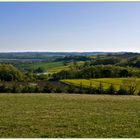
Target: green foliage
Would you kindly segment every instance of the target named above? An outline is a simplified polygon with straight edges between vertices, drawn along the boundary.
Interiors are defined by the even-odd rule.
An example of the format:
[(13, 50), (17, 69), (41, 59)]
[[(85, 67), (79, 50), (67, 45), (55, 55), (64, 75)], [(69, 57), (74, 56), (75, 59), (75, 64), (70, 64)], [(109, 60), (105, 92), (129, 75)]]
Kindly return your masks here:
[(98, 90), (97, 88), (97, 92), (100, 94), (103, 94), (104, 92), (103, 86), (101, 81), (99, 84)]
[(123, 87), (122, 86), (121, 84), (119, 91), (118, 89), (117, 94), (118, 95), (127, 95), (128, 93), (127, 89)]
[(0, 87), (0, 93), (4, 93), (7, 92), (7, 88), (5, 84), (1, 84)]
[(124, 66), (128, 66), (133, 67), (140, 68), (140, 57), (139, 53), (126, 53), (122, 54), (118, 54), (104, 55), (103, 55), (91, 57), (92, 59), (90, 62), (89, 60), (90, 64), (88, 65), (92, 66), (97, 65), (109, 65)]
[(68, 66), (65, 66), (63, 62), (64, 61), (44, 61), (40, 62), (31, 62), (19, 63), (15, 65), (19, 68), (26, 69), (31, 69), (36, 72), (36, 69), (38, 72), (38, 68), (44, 69), (43, 70), (43, 72), (53, 73), (58, 72), (62, 70), (67, 70), (68, 68)]
[(0, 64), (0, 80), (3, 81), (23, 81), (25, 79), (25, 75), (20, 71), (18, 69), (11, 65), (4, 64)]
[(29, 85), (24, 85), (22, 89), (21, 93), (40, 93), (40, 89), (38, 85), (37, 85), (27, 84)]
[(14, 93), (21, 93), (23, 89), (23, 87), (22, 86), (15, 83), (14, 85), (13, 83), (12, 90), (11, 92)]
[(107, 90), (107, 94), (113, 95), (116, 94), (115, 88), (114, 87), (112, 83), (109, 88)]
[(68, 86), (67, 91), (69, 93), (75, 93), (75, 90), (73, 86)]
[(45, 72), (45, 68), (43, 67), (39, 67), (37, 68), (32, 72), (37, 73), (41, 73)]
[(96, 89), (98, 94), (106, 94), (104, 93), (108, 94), (131, 95), (136, 95), (140, 89), (140, 79), (138, 78), (99, 78), (97, 79), (88, 79), (90, 80), (84, 79), (70, 79), (62, 80), (60, 81), (69, 85), (74, 85), (72, 86), (80, 87), (81, 85), (81, 83), (84, 88), (92, 89), (91, 88), (95, 90)]
[(35, 78), (33, 73), (32, 70), (29, 70), (26, 74), (26, 78), (27, 78), (25, 83), (28, 81), (35, 81)]
[(128, 77), (135, 76), (140, 76), (140, 70), (132, 68), (126, 68), (117, 66), (109, 65), (96, 65), (98, 66), (94, 66), (84, 67), (79, 69), (73, 66), (75, 68), (71, 68), (71, 71), (69, 70), (66, 71), (64, 70), (60, 72), (53, 74), (52, 77), (53, 80), (68, 79), (79, 79), (83, 78), (81, 79), (94, 78), (113, 78), (126, 77), (130, 76)]
[(55, 93), (62, 93), (63, 91), (64, 90), (60, 87), (56, 87), (54, 90)]
[(49, 93), (53, 92), (53, 89), (51, 85), (48, 84), (47, 83), (43, 89), (44, 94), (45, 93)]
[(128, 70), (124, 69), (120, 71), (119, 74), (120, 77), (128, 77), (129, 75), (129, 74)]

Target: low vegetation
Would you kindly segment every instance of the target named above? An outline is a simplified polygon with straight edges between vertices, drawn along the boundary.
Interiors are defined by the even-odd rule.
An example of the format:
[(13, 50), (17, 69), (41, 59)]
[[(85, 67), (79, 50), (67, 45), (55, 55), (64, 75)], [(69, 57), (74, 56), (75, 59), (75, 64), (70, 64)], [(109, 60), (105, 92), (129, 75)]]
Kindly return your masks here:
[(68, 67), (64, 65), (64, 63), (60, 61), (61, 62), (57, 61), (49, 61), (51, 62), (47, 61), (43, 61), (45, 62), (28, 62), (24, 63), (26, 62), (22, 63), (19, 63), (14, 66), (16, 66), (21, 69), (28, 70), (29, 69), (35, 71), (39, 68), (40, 68), (40, 67), (44, 69), (44, 72), (53, 73), (59, 72), (59, 71), (63, 70), (67, 70), (68, 68)]
[(62, 80), (60, 81), (69, 85), (72, 85), (85, 88), (93, 88), (97, 89), (99, 88), (103, 88), (103, 90), (107, 90), (111, 87), (109, 86), (113, 86), (115, 91), (117, 91), (123, 88), (123, 89), (130, 90), (130, 88), (133, 88), (133, 92), (135, 92), (135, 94), (138, 94), (140, 90), (140, 78), (100, 78), (96, 79), (70, 79)]
[(140, 136), (139, 121), (140, 123), (140, 112), (139, 108), (140, 104), (140, 98), (137, 96), (123, 96), (93, 95), (89, 95), (71, 94), (73, 95), (67, 94), (0, 94), (0, 137), (9, 138), (30, 138), (47, 138), (45, 137), (54, 138), (60, 137), (63, 138), (73, 137), (86, 138), (139, 138)]

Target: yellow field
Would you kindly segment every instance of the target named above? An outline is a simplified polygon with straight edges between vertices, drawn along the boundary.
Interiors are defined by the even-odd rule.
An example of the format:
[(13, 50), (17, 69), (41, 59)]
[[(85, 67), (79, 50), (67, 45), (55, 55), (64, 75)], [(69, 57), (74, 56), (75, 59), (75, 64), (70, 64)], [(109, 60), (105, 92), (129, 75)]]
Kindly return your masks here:
[(108, 89), (112, 83), (114, 87), (117, 91), (120, 87), (121, 86), (122, 86), (126, 88), (130, 86), (135, 86), (137, 89), (138, 92), (140, 89), (140, 78), (99, 78), (97, 79), (69, 79), (61, 80), (61, 82), (71, 85), (79, 86), (88, 87), (92, 87), (96, 88), (100, 86), (101, 83), (103, 87), (103, 89)]

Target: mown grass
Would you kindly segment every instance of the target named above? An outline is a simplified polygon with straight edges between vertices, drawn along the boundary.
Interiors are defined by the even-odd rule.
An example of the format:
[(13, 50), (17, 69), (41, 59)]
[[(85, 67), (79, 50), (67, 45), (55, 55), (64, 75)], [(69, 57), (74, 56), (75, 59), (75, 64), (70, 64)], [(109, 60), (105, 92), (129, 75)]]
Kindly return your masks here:
[(114, 87), (117, 91), (120, 87), (120, 86), (124, 86), (126, 87), (130, 85), (136, 85), (137, 89), (137, 91), (140, 90), (140, 78), (98, 78), (96, 79), (69, 79), (61, 80), (61, 82), (71, 85), (80, 86), (82, 85), (84, 87), (91, 87), (91, 86), (95, 88), (98, 88), (100, 84), (101, 83), (103, 87), (103, 89), (108, 89), (112, 83)]
[(0, 94), (0, 137), (6, 137), (4, 138), (13, 137), (59, 137), (63, 138), (72, 137), (83, 137), (94, 138), (101, 137), (105, 138), (114, 137), (127, 137), (125, 138), (132, 137), (130, 138), (140, 137), (140, 97), (136, 96), (120, 96), (98, 95), (91, 95), (69, 94)]

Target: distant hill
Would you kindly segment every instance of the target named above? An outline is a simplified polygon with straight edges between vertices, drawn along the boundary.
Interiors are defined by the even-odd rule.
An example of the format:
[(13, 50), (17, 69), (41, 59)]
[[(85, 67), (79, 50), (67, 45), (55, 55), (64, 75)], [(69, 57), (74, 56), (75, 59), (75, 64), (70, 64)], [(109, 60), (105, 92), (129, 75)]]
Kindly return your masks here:
[(127, 52), (7, 52), (5, 53), (0, 53), (0, 59), (49, 59), (62, 58), (66, 56), (74, 55), (75, 56), (90, 56), (94, 55), (109, 54), (125, 54), (126, 56)]

